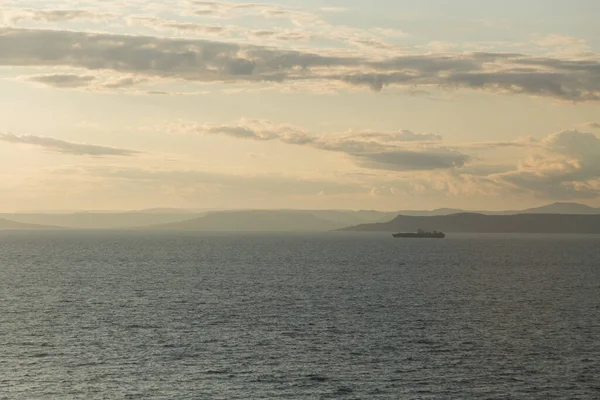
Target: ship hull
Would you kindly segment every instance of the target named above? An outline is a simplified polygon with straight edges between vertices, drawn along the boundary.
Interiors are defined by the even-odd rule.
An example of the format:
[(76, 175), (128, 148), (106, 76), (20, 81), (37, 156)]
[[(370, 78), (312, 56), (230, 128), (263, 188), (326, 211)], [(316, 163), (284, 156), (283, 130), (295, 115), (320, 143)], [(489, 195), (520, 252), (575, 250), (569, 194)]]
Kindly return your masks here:
[(441, 233), (426, 233), (422, 234), (414, 233), (400, 233), (391, 235), (395, 238), (413, 238), (434, 239), (441, 239), (445, 238), (445, 234)]

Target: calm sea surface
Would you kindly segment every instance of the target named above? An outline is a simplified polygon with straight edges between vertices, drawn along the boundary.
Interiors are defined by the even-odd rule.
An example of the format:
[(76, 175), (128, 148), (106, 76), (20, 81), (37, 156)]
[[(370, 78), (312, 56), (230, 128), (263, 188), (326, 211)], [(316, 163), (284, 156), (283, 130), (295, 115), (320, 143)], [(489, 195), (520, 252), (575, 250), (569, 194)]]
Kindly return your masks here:
[(554, 399), (600, 399), (600, 236), (451, 236), (445, 240), (401, 240), (378, 234), (177, 234), (106, 232), (0, 232), (0, 398), (5, 399), (285, 399)]

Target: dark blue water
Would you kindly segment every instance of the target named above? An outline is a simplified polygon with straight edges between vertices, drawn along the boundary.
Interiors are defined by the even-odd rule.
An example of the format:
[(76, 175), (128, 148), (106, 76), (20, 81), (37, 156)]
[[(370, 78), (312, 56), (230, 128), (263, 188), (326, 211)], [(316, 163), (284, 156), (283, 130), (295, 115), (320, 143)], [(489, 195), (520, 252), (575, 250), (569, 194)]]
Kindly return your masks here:
[(451, 236), (445, 240), (405, 240), (370, 234), (238, 235), (64, 232), (0, 232), (0, 399), (82, 398), (243, 399), (253, 398), (292, 399), (346, 398), (351, 399), (600, 399), (600, 236)]

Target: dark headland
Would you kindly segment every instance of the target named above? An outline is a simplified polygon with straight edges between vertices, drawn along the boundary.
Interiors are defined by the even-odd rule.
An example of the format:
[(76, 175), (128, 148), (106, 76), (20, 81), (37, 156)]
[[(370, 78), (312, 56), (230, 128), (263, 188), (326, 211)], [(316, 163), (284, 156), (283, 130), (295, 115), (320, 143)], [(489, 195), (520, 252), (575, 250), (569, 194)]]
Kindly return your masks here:
[(475, 213), (459, 213), (450, 215), (436, 216), (411, 216), (401, 215), (389, 222), (358, 225), (341, 229), (340, 231), (375, 232), (410, 232), (422, 229), (427, 231), (438, 230), (445, 232), (464, 233), (518, 233), (577, 234), (600, 234), (600, 215), (533, 214), (507, 215), (487, 215)]

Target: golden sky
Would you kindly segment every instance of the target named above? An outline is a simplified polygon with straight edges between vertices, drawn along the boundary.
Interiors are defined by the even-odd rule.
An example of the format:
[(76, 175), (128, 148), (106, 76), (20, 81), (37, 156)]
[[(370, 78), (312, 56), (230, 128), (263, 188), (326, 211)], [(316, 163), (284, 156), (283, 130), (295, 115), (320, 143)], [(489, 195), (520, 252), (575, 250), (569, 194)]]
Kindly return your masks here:
[(511, 209), (558, 201), (574, 201), (600, 206), (600, 29), (596, 18), (600, 13), (600, 2), (595, 0), (545, 1), (482, 1), (468, 0), (417, 2), (383, 0), (361, 1), (310, 0), (257, 3), (206, 1), (0, 1), (0, 211), (101, 209), (116, 210), (162, 207), (205, 208), (426, 209), (444, 207), (471, 209)]

